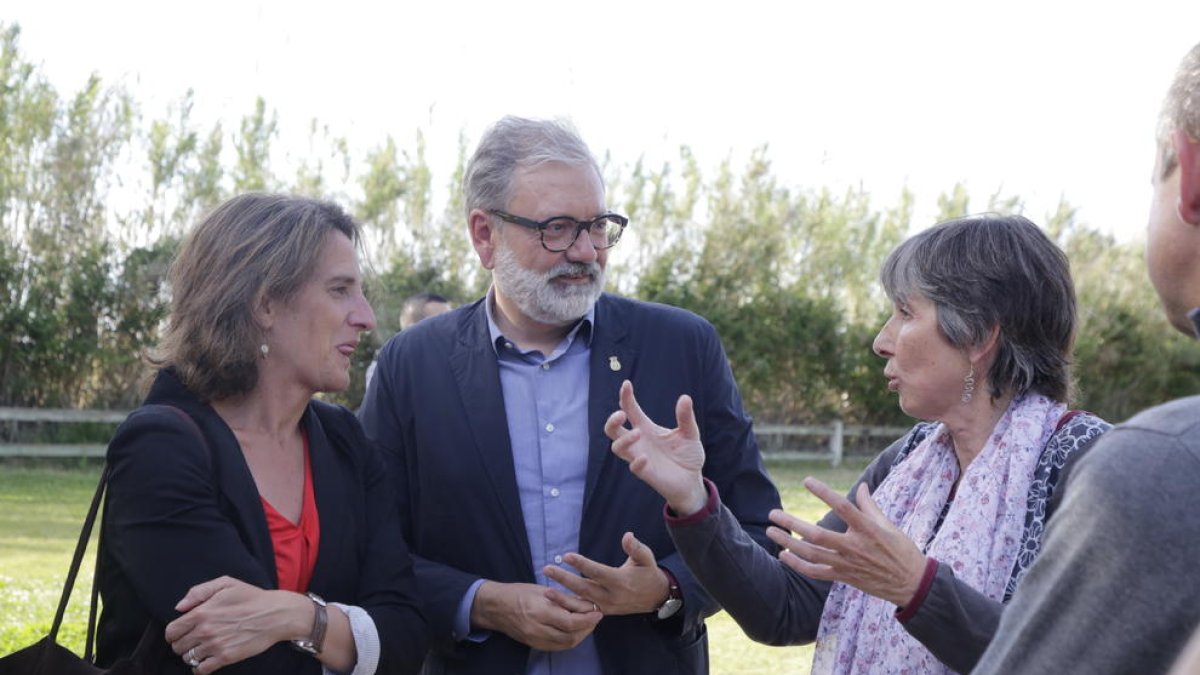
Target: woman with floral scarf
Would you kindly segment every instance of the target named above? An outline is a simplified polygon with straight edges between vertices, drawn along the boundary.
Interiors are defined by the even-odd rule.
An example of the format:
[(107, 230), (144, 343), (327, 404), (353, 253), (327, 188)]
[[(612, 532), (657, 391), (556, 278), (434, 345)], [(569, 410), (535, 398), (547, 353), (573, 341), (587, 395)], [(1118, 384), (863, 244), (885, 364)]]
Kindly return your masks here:
[(704, 459), (690, 399), (682, 396), (677, 405), (677, 429), (665, 429), (643, 415), (629, 383), (622, 386), (621, 405), (605, 425), (615, 453), (667, 500), (666, 520), (677, 547), (695, 575), (752, 639), (775, 645), (816, 642), (813, 673), (968, 673), (991, 641), (1004, 605), (1037, 553), (1067, 462), (1110, 426), (1093, 415), (1068, 410), (1069, 368), (1076, 322), (1074, 291), (1065, 254), (1026, 218), (988, 215), (947, 221), (910, 238), (889, 254), (880, 277), (894, 310), (874, 341), (874, 351), (887, 361), (883, 373), (903, 412), (922, 421), (875, 459), (845, 497), (810, 477), (805, 486), (832, 508), (817, 525), (775, 510), (769, 535), (783, 549), (777, 559), (752, 541), (725, 510), (713, 485), (703, 478)]

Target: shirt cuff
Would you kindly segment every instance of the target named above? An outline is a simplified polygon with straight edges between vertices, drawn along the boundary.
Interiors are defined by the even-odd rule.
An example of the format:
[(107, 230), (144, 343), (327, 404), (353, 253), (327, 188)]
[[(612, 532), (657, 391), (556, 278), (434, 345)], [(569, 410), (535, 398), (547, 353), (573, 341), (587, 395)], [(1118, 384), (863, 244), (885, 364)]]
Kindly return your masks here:
[(719, 498), (716, 485), (707, 478), (702, 478), (708, 495), (705, 506), (696, 513), (681, 517), (675, 514), (668, 506), (664, 504), (664, 519), (669, 527), (681, 527), (695, 524), (716, 513), (719, 506)]
[[(381, 651), (379, 635), (375, 624), (369, 613), (360, 607), (347, 605), (339, 603), (328, 603), (342, 611), (349, 621), (352, 635), (356, 650), (356, 663), (349, 675), (373, 675), (377, 670)], [(322, 666), (323, 675), (340, 675), (336, 672)]]
[(469, 640), (473, 642), (484, 642), (491, 632), (483, 630), (471, 632), (470, 615), (474, 599), (480, 587), (486, 579), (477, 579), (468, 589), (461, 600), (456, 615), (452, 638), (456, 641)]
[(896, 619), (903, 624), (912, 618), (921, 607), (929, 592), (936, 575), (939, 562), (930, 556), (926, 562), (925, 570), (918, 588), (910, 601), (903, 607), (898, 607), (895, 612)]

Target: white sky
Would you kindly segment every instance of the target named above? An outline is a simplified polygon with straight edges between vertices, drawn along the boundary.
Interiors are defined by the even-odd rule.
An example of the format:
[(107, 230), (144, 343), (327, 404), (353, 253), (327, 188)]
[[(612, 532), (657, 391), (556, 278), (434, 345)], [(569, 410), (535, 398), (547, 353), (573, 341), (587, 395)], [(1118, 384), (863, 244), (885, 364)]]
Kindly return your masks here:
[(397, 2), (256, 0), (63, 2), (51, 0), (5, 0), (0, 20), (22, 25), (21, 50), (64, 92), (76, 91), (91, 71), (128, 87), (148, 117), (158, 117), (190, 87), (196, 90), (195, 118), (206, 126), (220, 117), (231, 131), (260, 94), (279, 112), (288, 153), (304, 152), (307, 122), (315, 117), (349, 138), (357, 157), (391, 133), (404, 148), (424, 129), (437, 183), (448, 181), (460, 131), (473, 143), (488, 124), (505, 113), (571, 117), (597, 153), (610, 151), (617, 162), (676, 160), (680, 144), (690, 145), (707, 168), (732, 155), (738, 167), (751, 149), (765, 143), (781, 183), (795, 187), (862, 185), (885, 207), (895, 203), (903, 184), (917, 193), (919, 226), (932, 216), (937, 194), (965, 180), (979, 210), (996, 190), (1025, 199), (1028, 214), (1039, 222), (1063, 195), (1079, 209), (1082, 221), (1125, 239), (1141, 237), (1148, 203), (1154, 124), (1159, 102), (1180, 57), (1200, 38), (1200, 1), (1170, 0), (1113, 3), (1036, 1), (871, 2), (611, 0), (604, 2), (522, 0)]

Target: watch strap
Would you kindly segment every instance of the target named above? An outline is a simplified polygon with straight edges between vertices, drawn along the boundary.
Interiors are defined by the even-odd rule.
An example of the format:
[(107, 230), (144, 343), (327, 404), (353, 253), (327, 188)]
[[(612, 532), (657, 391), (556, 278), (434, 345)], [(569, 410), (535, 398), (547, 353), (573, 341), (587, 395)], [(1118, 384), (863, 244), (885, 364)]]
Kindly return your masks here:
[(675, 615), (681, 609), (683, 600), (681, 591), (677, 579), (669, 569), (659, 566), (666, 576), (668, 581), (668, 594), (662, 605), (655, 610), (656, 617), (660, 620), (665, 620)]
[(312, 601), (314, 608), (314, 616), (312, 628), (307, 639), (292, 640), (292, 644), (299, 649), (313, 655), (321, 654), (326, 632), (328, 620), (326, 601), (315, 593), (309, 592), (305, 595)]

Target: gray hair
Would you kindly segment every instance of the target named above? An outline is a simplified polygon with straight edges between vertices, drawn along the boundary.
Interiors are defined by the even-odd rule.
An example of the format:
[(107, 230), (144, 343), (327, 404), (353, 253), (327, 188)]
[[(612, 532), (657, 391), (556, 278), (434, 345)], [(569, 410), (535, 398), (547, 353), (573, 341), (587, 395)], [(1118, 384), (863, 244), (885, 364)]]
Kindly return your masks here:
[(993, 400), (1008, 392), (1018, 396), (1032, 390), (1066, 403), (1071, 389), (1070, 364), (1076, 325), (1076, 300), (1067, 257), (1035, 224), (1023, 217), (986, 214), (955, 219), (935, 225), (900, 244), (887, 258), (881, 272), (881, 282), (889, 298), (902, 305), (909, 294), (916, 292), (934, 302), (940, 330), (951, 344), (963, 350), (984, 343), (994, 327), (1000, 328), (995, 361), (987, 374)]
[(1164, 179), (1174, 171), (1178, 162), (1172, 143), (1171, 137), (1176, 130), (1183, 130), (1194, 139), (1200, 139), (1200, 44), (1196, 44), (1182, 60), (1173, 83), (1169, 89), (1160, 114), (1157, 133), (1158, 149), (1160, 157), (1160, 179)]
[(557, 162), (569, 165), (591, 167), (600, 178), (601, 172), (597, 161), (578, 133), (568, 122), (559, 120), (538, 120), (507, 116), (498, 121), (484, 133), (465, 170), (463, 182), (465, 209), (468, 216), (473, 209), (505, 209), (511, 196), (512, 177), (517, 170), (531, 168), (548, 162)]

